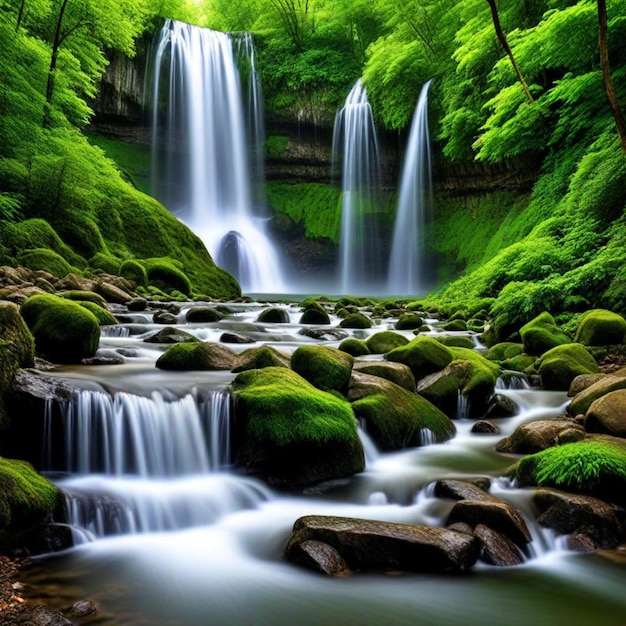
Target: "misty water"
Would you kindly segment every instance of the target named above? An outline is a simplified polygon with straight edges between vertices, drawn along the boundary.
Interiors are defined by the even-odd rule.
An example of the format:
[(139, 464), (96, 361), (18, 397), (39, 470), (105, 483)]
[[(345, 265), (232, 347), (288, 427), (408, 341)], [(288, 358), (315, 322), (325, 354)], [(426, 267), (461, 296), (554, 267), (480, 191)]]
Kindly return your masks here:
[[(234, 375), (228, 372), (162, 372), (153, 365), (166, 346), (142, 342), (158, 327), (142, 312), (126, 333), (105, 331), (100, 346), (126, 356), (123, 366), (60, 367), (50, 375), (64, 378), (76, 388), (75, 400), (63, 406), (66, 418), (48, 423), (44, 437), (64, 442), (53, 450), (42, 441), (42, 466), (65, 492), (76, 546), (64, 553), (40, 557), (24, 576), (34, 599), (64, 610), (77, 600), (92, 599), (100, 610), (89, 624), (180, 626), (215, 624), (448, 624), (621, 625), (626, 618), (626, 598), (623, 592), (623, 568), (597, 555), (569, 553), (562, 539), (533, 522), (530, 489), (517, 489), (501, 477), (516, 458), (494, 452), (495, 443), (526, 420), (561, 415), (567, 400), (565, 394), (532, 388), (500, 389), (521, 407), (518, 416), (497, 420), (501, 435), (471, 434), (472, 420), (456, 419), (457, 435), (449, 442), (381, 454), (362, 432), (368, 462), (364, 473), (299, 493), (283, 493), (233, 468), (227, 444), (230, 413), (227, 388)], [(442, 526), (454, 502), (432, 497), (432, 482), (445, 477), (465, 479), (492, 478), (492, 492), (513, 503), (524, 513), (533, 537), (524, 565), (502, 569), (478, 563), (469, 574), (451, 577), (416, 574), (355, 573), (347, 577), (330, 579), (286, 563), (281, 555), (295, 521), (302, 515), (323, 514)], [(270, 345), (289, 354), (304, 343), (337, 346), (338, 340), (315, 340), (300, 334), (300, 306), (283, 304), (289, 313), (289, 324), (260, 324), (256, 320), (264, 304), (232, 304), (235, 313), (212, 324), (185, 324), (183, 309), (177, 325), (203, 340), (217, 342), (223, 331), (240, 329), (258, 340), (253, 346)], [(346, 331), (362, 339), (377, 331), (394, 328), (391, 317), (368, 331)], [(334, 316), (325, 330), (336, 329), (340, 319)], [(430, 320), (432, 334), (439, 333), (436, 320)]]

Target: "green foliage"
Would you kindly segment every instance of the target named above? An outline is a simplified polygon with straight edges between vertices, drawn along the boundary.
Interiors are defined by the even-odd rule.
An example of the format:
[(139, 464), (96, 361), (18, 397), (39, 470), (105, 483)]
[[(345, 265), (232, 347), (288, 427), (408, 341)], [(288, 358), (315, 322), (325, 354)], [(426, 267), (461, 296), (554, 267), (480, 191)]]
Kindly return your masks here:
[(621, 448), (599, 441), (584, 441), (551, 448), (524, 458), (519, 462), (516, 471), (517, 477), (521, 484), (530, 484), (560, 488), (566, 490), (586, 493), (596, 496), (607, 496), (611, 501), (618, 500), (623, 501), (623, 490), (626, 483), (626, 452)]
[(106, 300), (100, 295), (94, 292), (77, 290), (70, 290), (56, 294), (60, 297), (75, 301), (84, 302), (86, 301), (91, 302), (97, 305), (101, 308), (106, 309)]

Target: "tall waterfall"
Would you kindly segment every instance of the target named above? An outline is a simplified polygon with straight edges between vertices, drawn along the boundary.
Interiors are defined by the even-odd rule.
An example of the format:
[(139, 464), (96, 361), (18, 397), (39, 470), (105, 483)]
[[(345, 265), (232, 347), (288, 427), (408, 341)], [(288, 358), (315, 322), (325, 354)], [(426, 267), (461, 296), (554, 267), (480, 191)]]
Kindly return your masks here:
[(370, 104), (367, 98), (366, 90), (359, 79), (347, 96), (344, 107), (338, 112), (335, 121), (333, 139), (333, 165), (341, 160), (342, 180), (342, 206), (340, 252), (340, 288), (342, 293), (363, 293), (372, 289), (380, 275), (381, 255), (377, 224), (376, 197), (380, 181), (380, 163), (379, 148)]
[(237, 47), (239, 52), (247, 55), (250, 101), (254, 108), (247, 126), (239, 71), (237, 67), (233, 38), (226, 34), (167, 19), (161, 31), (154, 62), (153, 107), (153, 191), (157, 198), (201, 237), (217, 263), (235, 275), (246, 292), (284, 292), (278, 255), (265, 231), (263, 211), (254, 211), (251, 169), (260, 176), (258, 157), (253, 159), (249, 149), (251, 142), (257, 155), (262, 141), (261, 100), (251, 41), (248, 37)]
[(422, 88), (415, 111), (412, 123), (399, 191), (399, 200), (393, 236), (389, 268), (388, 291), (395, 295), (418, 295), (427, 291), (430, 282), (425, 243), (426, 230), (430, 222), (429, 215), (432, 209), (432, 188), (430, 143), (428, 125), (428, 91), (432, 81), (428, 81)]

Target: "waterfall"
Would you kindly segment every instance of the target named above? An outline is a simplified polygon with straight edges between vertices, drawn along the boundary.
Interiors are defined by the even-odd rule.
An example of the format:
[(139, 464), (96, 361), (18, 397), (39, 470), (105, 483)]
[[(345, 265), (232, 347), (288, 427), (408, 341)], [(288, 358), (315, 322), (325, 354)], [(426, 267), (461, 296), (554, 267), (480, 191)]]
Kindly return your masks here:
[(344, 106), (336, 115), (333, 137), (333, 171), (341, 160), (342, 182), (342, 203), (340, 249), (340, 293), (362, 293), (372, 288), (380, 274), (380, 240), (376, 223), (377, 217), (375, 211), (376, 197), (380, 179), (380, 161), (379, 148), (370, 104), (367, 98), (366, 90), (359, 79), (348, 95)]
[[(154, 60), (153, 109), (153, 194), (201, 237), (216, 261), (237, 277), (244, 292), (284, 292), (278, 253), (265, 232), (265, 221), (255, 209), (251, 184), (251, 168), (259, 176), (259, 151), (263, 143), (261, 93), (255, 66), (251, 39), (245, 36), (238, 47), (240, 55), (247, 57), (250, 101), (254, 108), (247, 128), (239, 73), (236, 62), (233, 38), (226, 34), (167, 19), (161, 31)], [(256, 155), (251, 166), (250, 142)]]
[(429, 289), (430, 274), (425, 251), (425, 236), (432, 204), (431, 157), (428, 124), (428, 91), (432, 81), (428, 81), (422, 88), (415, 111), (410, 132), (400, 185), (398, 205), (391, 250), (388, 285), (389, 293), (396, 295), (417, 295), (425, 293)]
[[(43, 469), (58, 470), (81, 474), (104, 473), (111, 476), (170, 477), (207, 473), (227, 466), (230, 462), (230, 395), (223, 391), (214, 391), (197, 399), (192, 393), (169, 403), (161, 393), (155, 391), (150, 398), (127, 393), (118, 393), (113, 396), (99, 391), (81, 390), (76, 392), (73, 401), (65, 404), (61, 420), (54, 421), (52, 410), (46, 410), (44, 429), (44, 450)], [(58, 451), (58, 440), (62, 441), (62, 455)]]

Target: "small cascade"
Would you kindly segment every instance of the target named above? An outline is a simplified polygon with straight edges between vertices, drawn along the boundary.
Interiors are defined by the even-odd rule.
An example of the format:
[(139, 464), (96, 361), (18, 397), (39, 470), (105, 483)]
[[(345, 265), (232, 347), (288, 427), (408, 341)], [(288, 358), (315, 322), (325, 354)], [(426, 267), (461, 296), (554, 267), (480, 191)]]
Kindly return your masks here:
[[(255, 210), (251, 186), (250, 139), (257, 154), (262, 137), (259, 120), (262, 113), (260, 89), (254, 61), (252, 39), (245, 36), (240, 40), (239, 53), (246, 56), (254, 121), (246, 125), (239, 71), (236, 62), (233, 38), (226, 34), (167, 19), (159, 37), (154, 63), (153, 106), (153, 194), (200, 236), (218, 263), (227, 243), (237, 242), (237, 262), (228, 268), (235, 272), (242, 266), (250, 268), (243, 276), (236, 275), (244, 292), (285, 292), (278, 253), (265, 231), (264, 211)], [(256, 175), (261, 177), (256, 156), (252, 158)]]
[(430, 215), (432, 208), (432, 186), (430, 142), (428, 126), (428, 91), (432, 81), (428, 81), (422, 88), (414, 114), (400, 184), (398, 205), (391, 250), (388, 279), (388, 288), (390, 293), (396, 295), (418, 295), (426, 292), (430, 286), (429, 271), (425, 249), (426, 232), (431, 220)]
[(431, 429), (427, 428), (421, 428), (420, 431), (420, 445), (424, 446), (438, 443), (436, 434)]
[(374, 442), (365, 430), (365, 425), (363, 420), (361, 419), (358, 430), (358, 435), (363, 448), (365, 459), (366, 468), (371, 466), (380, 456), (380, 452)]
[(100, 327), (101, 337), (104, 338), (126, 338), (130, 337), (130, 330), (128, 327), (120, 325), (105, 325)]
[(333, 136), (333, 170), (338, 169), (334, 164), (341, 163), (342, 201), (340, 249), (340, 293), (358, 293), (371, 288), (380, 276), (381, 264), (380, 241), (375, 210), (380, 178), (380, 159), (378, 142), (371, 109), (365, 88), (359, 79), (348, 95), (344, 106), (336, 115)]
[[(114, 476), (133, 475), (144, 477), (169, 477), (207, 473), (225, 466), (230, 462), (229, 446), (230, 396), (224, 391), (214, 391), (198, 399), (192, 394), (170, 402), (166, 401), (163, 394), (154, 391), (149, 398), (126, 393), (118, 393), (113, 396), (99, 391), (82, 390), (75, 392), (74, 400), (64, 406), (62, 424), (53, 421), (51, 409), (47, 411), (44, 424), (44, 469), (70, 472), (82, 474), (103, 473)], [(52, 443), (60, 441), (64, 447), (63, 454), (59, 454), (58, 445)]]
[(523, 390), (530, 389), (531, 387), (525, 375), (520, 373), (507, 372), (507, 375), (498, 377), (496, 383), (495, 390)]
[(457, 405), (455, 415), (455, 419), (463, 420), (464, 419), (469, 419), (470, 415), (470, 403), (469, 398), (465, 395), (459, 390), (457, 397)]

